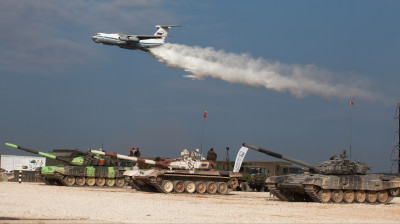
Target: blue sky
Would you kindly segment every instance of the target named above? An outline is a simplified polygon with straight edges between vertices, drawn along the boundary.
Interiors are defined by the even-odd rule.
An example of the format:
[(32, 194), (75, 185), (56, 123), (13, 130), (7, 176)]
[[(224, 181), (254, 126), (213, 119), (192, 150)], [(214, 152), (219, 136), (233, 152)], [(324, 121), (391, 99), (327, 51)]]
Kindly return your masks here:
[[(251, 58), (301, 66), (313, 65), (330, 72), (332, 78), (340, 80), (351, 88), (352, 83), (379, 97), (372, 99), (351, 99), (356, 102), (352, 109), (352, 157), (368, 162), (378, 172), (388, 172), (391, 166), (390, 157), (394, 142), (394, 130), (398, 128), (394, 116), (400, 96), (398, 67), (400, 47), (399, 13), (400, 5), (399, 1), (250, 1), (81, 1), (0, 1), (0, 27), (2, 31), (0, 58), (0, 140), (45, 151), (55, 148), (77, 148), (82, 150), (101, 147), (102, 135), (106, 151), (126, 154), (131, 146), (140, 147), (143, 156), (156, 156), (177, 157), (183, 148), (200, 148), (203, 110), (209, 111), (204, 130), (203, 152), (213, 146), (220, 159), (225, 159), (225, 147), (230, 146), (231, 161), (243, 142), (256, 145), (313, 163), (328, 159), (330, 153), (339, 154), (343, 148), (349, 149), (349, 99), (337, 98), (324, 99), (312, 94), (297, 98), (285, 91), (281, 92), (213, 79), (194, 80), (184, 77), (189, 72), (169, 67), (142, 51), (132, 51), (93, 43), (90, 36), (98, 32), (145, 34), (154, 34), (156, 24), (177, 24), (183, 26), (171, 30), (168, 42), (188, 46), (211, 47), (216, 50), (239, 55), (246, 54)], [(246, 160), (276, 160), (250, 150)], [(0, 145), (1, 154), (24, 154)]]

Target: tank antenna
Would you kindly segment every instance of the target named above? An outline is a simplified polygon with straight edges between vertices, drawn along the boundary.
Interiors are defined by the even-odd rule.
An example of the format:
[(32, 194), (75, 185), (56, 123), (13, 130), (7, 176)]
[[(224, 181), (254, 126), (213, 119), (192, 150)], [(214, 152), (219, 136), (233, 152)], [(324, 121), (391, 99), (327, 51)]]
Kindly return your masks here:
[(101, 119), (101, 149), (104, 150), (103, 141), (104, 137), (103, 124), (103, 116)]

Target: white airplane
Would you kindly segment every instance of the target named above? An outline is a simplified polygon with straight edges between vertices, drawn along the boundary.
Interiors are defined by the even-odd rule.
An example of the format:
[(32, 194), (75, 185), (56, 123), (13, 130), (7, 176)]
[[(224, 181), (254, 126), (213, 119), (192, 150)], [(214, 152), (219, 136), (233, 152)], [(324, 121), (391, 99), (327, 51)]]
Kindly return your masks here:
[(110, 34), (106, 33), (98, 33), (90, 37), (96, 43), (101, 43), (107, 45), (112, 45), (127, 49), (135, 50), (139, 49), (147, 52), (149, 48), (156, 47), (161, 45), (165, 43), (165, 37), (167, 37), (168, 32), (171, 27), (181, 27), (174, 25), (155, 25), (158, 29), (154, 35), (142, 35), (126, 34), (114, 33)]

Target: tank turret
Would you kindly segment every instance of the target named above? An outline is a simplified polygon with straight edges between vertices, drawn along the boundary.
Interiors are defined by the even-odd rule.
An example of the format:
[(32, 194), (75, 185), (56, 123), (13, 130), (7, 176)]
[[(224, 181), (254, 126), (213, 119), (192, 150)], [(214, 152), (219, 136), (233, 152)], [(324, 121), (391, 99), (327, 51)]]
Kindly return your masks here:
[(281, 159), (303, 166), (308, 167), (310, 172), (299, 174), (292, 174), (277, 176), (271, 176), (267, 178), (266, 184), (271, 193), (280, 200), (285, 201), (312, 201), (322, 203), (334, 202), (335, 203), (351, 203), (355, 202), (360, 203), (380, 203), (384, 204), (388, 203), (400, 193), (400, 178), (388, 175), (372, 174), (366, 174), (366, 171), (371, 168), (365, 164), (358, 161), (354, 161), (346, 160), (346, 153), (344, 152), (338, 157), (332, 155), (329, 160), (314, 165), (273, 152), (249, 144), (243, 143), (243, 146), (277, 158)]
[(13, 144), (9, 143), (5, 143), (5, 145), (14, 148), (23, 150), (30, 153), (37, 154), (43, 156), (47, 158), (58, 160), (74, 166), (79, 166), (100, 165), (104, 165), (109, 164), (111, 163), (110, 159), (102, 158), (95, 156), (94, 155), (87, 152), (83, 152), (76, 150), (72, 153), (70, 158), (63, 158), (47, 153), (42, 152), (32, 149)]
[(259, 147), (244, 143), (243, 142), (243, 146), (262, 153), (266, 154), (270, 156), (288, 161), (308, 168), (310, 172), (314, 173), (323, 174), (330, 175), (328, 174), (337, 175), (343, 175), (358, 174), (365, 175), (367, 170), (371, 169), (370, 167), (363, 163), (357, 160), (355, 161), (346, 160), (347, 156), (345, 151), (339, 157), (331, 156), (330, 159), (315, 165), (310, 164), (303, 161), (291, 158)]
[(139, 162), (156, 166), (156, 167), (165, 168), (172, 170), (178, 169), (183, 170), (197, 169), (202, 170), (208, 170), (217, 165), (213, 162), (208, 160), (201, 160), (201, 155), (197, 152), (193, 152), (189, 153), (185, 148), (181, 153), (181, 158), (174, 159), (162, 161), (158, 161), (123, 155), (111, 153), (95, 150), (90, 150), (91, 153), (94, 154), (113, 157), (118, 159), (131, 161), (135, 162)]

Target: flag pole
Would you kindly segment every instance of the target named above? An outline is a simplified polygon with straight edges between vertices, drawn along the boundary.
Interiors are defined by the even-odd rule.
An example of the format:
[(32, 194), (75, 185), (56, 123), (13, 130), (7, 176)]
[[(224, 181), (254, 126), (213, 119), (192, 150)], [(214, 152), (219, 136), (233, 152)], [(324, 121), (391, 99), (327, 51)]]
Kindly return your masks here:
[(349, 136), (350, 140), (349, 138), (350, 142), (350, 160), (352, 157), (352, 105), (355, 103), (352, 101), (350, 101), (350, 134), (349, 132), (350, 138)]
[(205, 111), (203, 117), (202, 127), (201, 138), (200, 155), (201, 154), (202, 156), (202, 149), (203, 137), (204, 129), (205, 121), (207, 117), (207, 111)]

